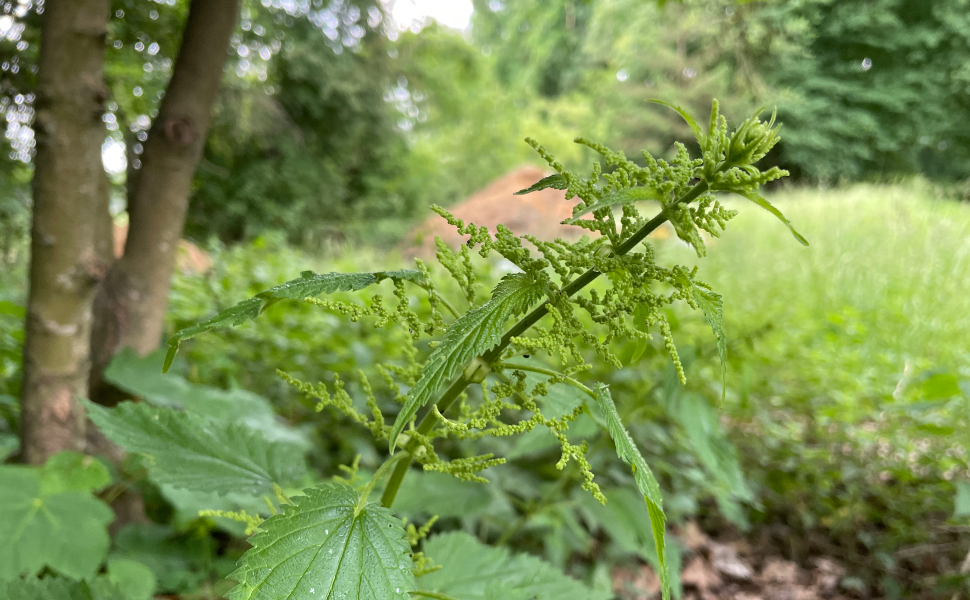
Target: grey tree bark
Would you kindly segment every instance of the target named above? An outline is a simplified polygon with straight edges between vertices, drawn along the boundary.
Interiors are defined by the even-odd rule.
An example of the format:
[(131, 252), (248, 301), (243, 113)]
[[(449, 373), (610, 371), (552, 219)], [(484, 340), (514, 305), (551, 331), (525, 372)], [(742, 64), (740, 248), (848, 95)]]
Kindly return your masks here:
[(109, 11), (109, 0), (46, 0), (42, 20), (34, 126), (37, 143), (33, 184), (33, 209), (31, 253), (22, 392), (22, 460), (38, 465), (58, 451), (84, 448), (85, 418), (77, 398), (87, 394), (90, 363), (91, 310), (96, 288), (108, 269), (111, 249), (107, 180), (102, 164), (101, 147), (104, 141), (103, 106), (108, 94), (103, 79), (105, 41)]
[(192, 179), (200, 160), (228, 54), (229, 40), (238, 18), (239, 0), (193, 0), (171, 79), (141, 156), (142, 167), (129, 183), (129, 229), (124, 255), (113, 265), (98, 292), (94, 315), (95, 324), (92, 339), (91, 399), (107, 406), (117, 403), (124, 396), (102, 379), (102, 372), (118, 350), (128, 347), (143, 355), (157, 348), (161, 336), (172, 276), (185, 220)]

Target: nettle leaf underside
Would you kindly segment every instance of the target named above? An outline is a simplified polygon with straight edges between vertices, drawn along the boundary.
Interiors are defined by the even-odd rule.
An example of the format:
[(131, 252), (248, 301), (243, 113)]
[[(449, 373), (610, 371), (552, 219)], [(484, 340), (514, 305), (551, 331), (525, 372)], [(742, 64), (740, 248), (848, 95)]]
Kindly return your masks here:
[(299, 278), (269, 289), (222, 311), (210, 319), (179, 331), (168, 342), (169, 348), (163, 368), (166, 372), (171, 365), (178, 350), (180, 342), (210, 330), (235, 326), (256, 318), (263, 310), (280, 301), (289, 299), (299, 300), (324, 294), (345, 291), (357, 291), (387, 279), (408, 281), (420, 283), (424, 276), (420, 270), (399, 270), (364, 273), (332, 273), (318, 274), (311, 271), (304, 271)]
[(644, 498), (649, 514), (660, 567), (660, 576), (664, 600), (668, 600), (670, 596), (670, 578), (665, 543), (665, 516), (662, 506), (662, 500), (660, 488), (651, 470), (637, 448), (630, 435), (623, 425), (607, 386), (600, 383), (596, 389), (596, 401), (604, 415), (609, 433), (615, 444), (618, 457), (632, 468), (637, 487)]
[(467, 313), (450, 326), (443, 341), (430, 355), (418, 381), (410, 391), (407, 401), (395, 421), (390, 438), (390, 447), (392, 454), (398, 437), (419, 409), (427, 404), (436, 392), (455, 377), (469, 362), (497, 345), (503, 335), (506, 322), (509, 318), (526, 311), (541, 297), (546, 287), (527, 273), (516, 273), (504, 277), (493, 291), (491, 300), (484, 305)]
[(262, 524), (259, 532), (248, 541), (254, 546), (243, 555), (237, 570), (229, 576), (239, 583), (227, 596), (230, 600), (376, 600), (409, 599), (414, 588), (413, 563), (402, 522), (387, 509), (372, 503), (359, 508), (360, 496), (349, 485), (328, 483), (294, 498), (295, 506), (285, 506), (283, 513), (273, 516)]
[(87, 402), (88, 415), (109, 439), (131, 452), (143, 453), (151, 457), (151, 475), (157, 483), (190, 490), (220, 493), (243, 492), (259, 495), (272, 493), (273, 483), (282, 484), (301, 479), (305, 472), (305, 464), (298, 450), (291, 444), (267, 441), (261, 434), (241, 424), (215, 422), (170, 408), (153, 406), (143, 403), (123, 402), (112, 410)]

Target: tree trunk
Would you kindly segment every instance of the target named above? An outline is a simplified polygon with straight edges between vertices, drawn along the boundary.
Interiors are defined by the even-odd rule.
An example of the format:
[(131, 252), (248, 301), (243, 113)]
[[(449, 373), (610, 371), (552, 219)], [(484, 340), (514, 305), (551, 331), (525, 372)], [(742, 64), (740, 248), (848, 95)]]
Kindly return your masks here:
[(228, 55), (229, 38), (237, 21), (240, 0), (193, 0), (172, 77), (141, 156), (142, 167), (129, 183), (129, 229), (124, 255), (113, 265), (99, 291), (95, 307), (95, 327), (92, 337), (91, 399), (106, 405), (115, 404), (122, 396), (102, 379), (102, 372), (117, 350), (128, 347), (143, 355), (155, 349), (160, 341), (171, 281), (184, 224), (192, 180), (200, 159)]
[(107, 91), (103, 79), (105, 41), (109, 11), (109, 0), (47, 0), (44, 5), (37, 78), (34, 127), (37, 141), (33, 187), (33, 212), (29, 290), (22, 392), (22, 459), (31, 464), (41, 464), (51, 455), (62, 450), (84, 448), (84, 412), (77, 399), (87, 393), (90, 362), (91, 307), (97, 285), (107, 271), (111, 244), (107, 181), (100, 152), (106, 133), (102, 118)]

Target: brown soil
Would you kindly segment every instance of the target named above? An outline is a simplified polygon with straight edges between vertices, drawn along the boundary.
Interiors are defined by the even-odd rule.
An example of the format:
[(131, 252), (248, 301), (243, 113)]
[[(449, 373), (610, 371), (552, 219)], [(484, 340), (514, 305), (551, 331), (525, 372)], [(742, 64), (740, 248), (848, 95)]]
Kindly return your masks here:
[[(800, 565), (778, 556), (765, 555), (754, 550), (743, 540), (725, 542), (712, 540), (691, 522), (678, 535), (687, 548), (681, 579), (684, 590), (684, 600), (846, 600), (839, 590), (840, 583), (846, 570), (830, 557), (814, 557), (808, 565)], [(660, 582), (656, 574), (646, 564), (635, 568), (616, 568), (613, 573), (614, 590), (622, 600), (652, 600), (660, 598)]]

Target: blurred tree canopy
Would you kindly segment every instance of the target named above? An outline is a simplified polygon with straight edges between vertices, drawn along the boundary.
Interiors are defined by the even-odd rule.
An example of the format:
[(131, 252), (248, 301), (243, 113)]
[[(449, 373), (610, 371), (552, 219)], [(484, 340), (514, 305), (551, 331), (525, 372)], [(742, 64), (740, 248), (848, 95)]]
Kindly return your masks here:
[[(656, 97), (699, 112), (716, 95), (732, 119), (763, 105), (776, 106), (787, 135), (772, 159), (806, 181), (860, 180), (913, 172), (949, 181), (970, 178), (970, 13), (967, 0), (774, 0), (770, 1), (690, 0), (662, 5), (638, 0), (558, 0), (551, 2), (477, 1), (470, 30), (461, 33), (429, 22), (399, 26), (385, 2), (247, 0), (232, 45), (232, 56), (190, 205), (186, 231), (193, 237), (239, 241), (276, 229), (296, 243), (315, 244), (334, 238), (394, 239), (400, 225), (430, 203), (450, 204), (521, 162), (535, 159), (520, 139), (529, 134), (557, 150), (568, 164), (589, 158), (569, 143), (576, 132), (621, 147), (633, 156), (644, 146), (658, 153), (687, 132), (683, 123), (647, 101)], [(139, 168), (139, 154), (171, 71), (188, 0), (113, 0), (106, 74), (111, 93), (105, 125), (115, 153), (126, 153), (129, 176)], [(0, 3), (6, 16), (0, 27), (0, 105), (8, 124), (1, 214), (23, 211), (24, 184), (31, 154), (32, 66), (36, 61), (37, 18), (31, 1)], [(124, 174), (115, 175), (117, 209), (124, 208)]]

